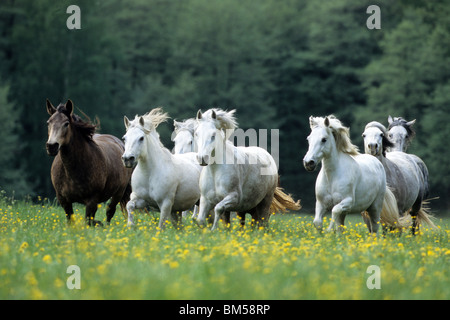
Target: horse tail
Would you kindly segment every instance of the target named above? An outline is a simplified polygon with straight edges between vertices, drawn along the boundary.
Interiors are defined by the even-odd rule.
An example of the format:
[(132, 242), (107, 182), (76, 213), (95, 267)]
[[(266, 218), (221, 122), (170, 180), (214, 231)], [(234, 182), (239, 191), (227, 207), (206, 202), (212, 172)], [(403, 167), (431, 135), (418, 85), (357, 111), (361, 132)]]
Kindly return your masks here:
[(126, 207), (127, 203), (129, 202), (132, 191), (131, 185), (129, 182), (120, 201), (120, 204), (121, 210), (124, 216), (127, 217), (128, 215)]
[(401, 217), (400, 216), (396, 199), (390, 188), (386, 187), (380, 219), (382, 223), (391, 227), (402, 229), (403, 228), (407, 228), (412, 225), (412, 218), (408, 215)]
[(431, 210), (429, 206), (429, 201), (425, 200), (422, 203), (421, 207), (417, 214), (416, 218), (416, 222), (418, 226), (424, 223), (426, 224), (433, 229), (437, 229), (436, 225), (433, 222), (434, 217), (435, 216), (431, 215)]
[(284, 193), (282, 188), (280, 187), (276, 187), (271, 205), (270, 206), (270, 212), (272, 213), (281, 212), (285, 212), (288, 210), (294, 210), (296, 211), (301, 209), (300, 200), (296, 201), (295, 202), (290, 194), (288, 194)]

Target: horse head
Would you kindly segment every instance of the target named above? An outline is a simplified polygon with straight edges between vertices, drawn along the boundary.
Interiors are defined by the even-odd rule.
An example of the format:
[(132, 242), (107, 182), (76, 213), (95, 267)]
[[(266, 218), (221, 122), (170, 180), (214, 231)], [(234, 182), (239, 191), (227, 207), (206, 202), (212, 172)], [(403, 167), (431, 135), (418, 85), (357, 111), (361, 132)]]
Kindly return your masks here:
[(399, 151), (406, 152), (407, 147), (411, 142), (415, 135), (415, 131), (413, 127), (416, 120), (408, 121), (400, 117), (393, 117), (389, 116), (388, 119), (389, 126), (388, 127), (388, 133), (389, 139), (393, 142), (393, 146), (388, 150), (393, 151)]
[(309, 146), (308, 152), (303, 159), (303, 165), (307, 171), (314, 171), (317, 166), (326, 155), (330, 153), (331, 148), (331, 144), (333, 139), (332, 133), (330, 129), (330, 122), (328, 117), (324, 118), (314, 117), (309, 118), (311, 130), (311, 134), (307, 138)]
[(374, 156), (382, 156), (380, 155), (386, 156), (386, 149), (392, 147), (394, 145), (388, 138), (388, 134), (386, 128), (380, 122), (372, 121), (366, 125), (365, 129), (362, 136), (364, 140), (365, 154), (370, 154)]
[(73, 111), (73, 104), (71, 100), (68, 100), (65, 105), (60, 104), (56, 109), (48, 99), (47, 99), (46, 103), (47, 109), (48, 114), (49, 112), (50, 117), (47, 122), (48, 128), (48, 139), (46, 144), (46, 148), (48, 155), (52, 156), (56, 156), (58, 154), (60, 147), (65, 145), (70, 142), (70, 138), (72, 134), (72, 127), (71, 127)]

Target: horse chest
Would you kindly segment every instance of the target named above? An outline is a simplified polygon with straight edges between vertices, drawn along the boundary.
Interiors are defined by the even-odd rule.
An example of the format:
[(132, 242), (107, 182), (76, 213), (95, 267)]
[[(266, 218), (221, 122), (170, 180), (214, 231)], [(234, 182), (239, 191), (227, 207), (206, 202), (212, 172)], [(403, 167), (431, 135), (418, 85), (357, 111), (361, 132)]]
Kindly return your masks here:
[(318, 200), (327, 208), (330, 209), (334, 206), (339, 203), (351, 193), (353, 192), (347, 188), (347, 187), (337, 183), (333, 184), (323, 184), (316, 186), (316, 191)]

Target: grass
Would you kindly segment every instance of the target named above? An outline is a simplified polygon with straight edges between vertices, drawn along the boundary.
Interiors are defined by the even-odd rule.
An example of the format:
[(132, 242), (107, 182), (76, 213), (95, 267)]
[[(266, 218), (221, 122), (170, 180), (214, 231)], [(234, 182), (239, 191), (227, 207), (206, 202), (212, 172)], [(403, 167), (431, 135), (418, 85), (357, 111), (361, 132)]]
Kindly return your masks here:
[[(349, 217), (344, 234), (320, 233), (315, 230), (310, 215), (275, 215), (271, 218), (269, 231), (253, 230), (247, 226), (241, 230), (235, 222), (229, 231), (223, 227), (215, 232), (199, 228), (188, 218), (182, 231), (169, 226), (162, 232), (157, 228), (158, 214), (137, 214), (136, 228), (131, 229), (126, 226), (126, 220), (118, 211), (110, 226), (103, 228), (91, 228), (84, 225), (84, 207), (76, 207), (75, 224), (66, 226), (64, 211), (60, 207), (47, 201), (36, 204), (20, 201), (10, 205), (3, 199), (0, 204), (0, 299), (450, 299), (449, 263), (450, 253), (449, 243), (450, 225), (448, 220), (438, 221), (439, 231), (422, 228), (420, 235), (413, 237), (406, 233), (400, 235), (370, 236), (360, 217)], [(368, 289), (366, 282), (371, 275), (366, 269), (373, 264), (380, 267), (381, 289)], [(66, 271), (71, 264), (80, 267), (81, 289), (69, 289), (65, 283), (72, 274)], [(105, 218), (104, 208), (100, 208), (96, 218)]]

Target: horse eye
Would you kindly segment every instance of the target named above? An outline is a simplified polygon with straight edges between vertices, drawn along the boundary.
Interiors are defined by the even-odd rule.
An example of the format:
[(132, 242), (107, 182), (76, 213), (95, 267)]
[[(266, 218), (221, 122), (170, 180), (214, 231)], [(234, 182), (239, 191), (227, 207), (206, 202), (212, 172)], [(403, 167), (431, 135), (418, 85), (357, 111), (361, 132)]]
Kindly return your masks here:
[(362, 137), (365, 138), (367, 136), (364, 134), (362, 134)]
[(390, 134), (388, 135), (390, 139), (391, 138), (393, 137), (393, 134)]
[(214, 141), (215, 139), (215, 135), (212, 135), (211, 137), (211, 141)]
[(64, 128), (67, 128), (69, 126), (69, 122), (65, 122), (63, 125)]
[(324, 143), (328, 140), (325, 138), (324, 138), (322, 139), (322, 143)]
[(381, 133), (380, 136), (383, 137), (384, 137), (384, 133)]
[(144, 139), (144, 137), (140, 137), (139, 141), (142, 142)]

